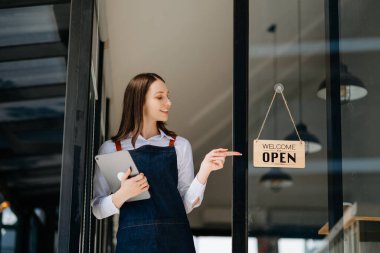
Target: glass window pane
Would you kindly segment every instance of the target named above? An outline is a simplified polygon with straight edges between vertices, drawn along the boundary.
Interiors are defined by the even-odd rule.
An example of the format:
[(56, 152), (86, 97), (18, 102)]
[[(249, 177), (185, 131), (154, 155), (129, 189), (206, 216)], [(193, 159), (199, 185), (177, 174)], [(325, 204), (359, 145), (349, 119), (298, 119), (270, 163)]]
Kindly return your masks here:
[(64, 116), (65, 97), (59, 97), (55, 98), (33, 100), (27, 101), (18, 102), (0, 103), (0, 114), (1, 122), (16, 121), (45, 118), (58, 118)]
[(345, 94), (346, 99), (341, 104), (343, 172), (343, 199), (347, 208), (345, 236), (345, 253), (352, 249), (356, 252), (376, 252), (380, 247), (380, 200), (378, 192), (380, 177), (380, 150), (378, 146), (380, 139), (379, 133), (380, 125), (379, 115), (380, 105), (379, 99), (380, 93), (380, 87), (378, 81), (380, 74), (380, 45), (379, 41), (380, 32), (378, 28), (379, 16), (377, 11), (380, 7), (380, 2), (373, 0), (356, 1), (342, 0), (340, 14), (341, 22), (341, 73), (341, 94)]
[(2, 236), (1, 240), (0, 251), (3, 253), (14, 253), (15, 251), (16, 233), (15, 229), (3, 229), (5, 228), (1, 229), (1, 236)]
[(38, 6), (18, 8), (0, 9), (0, 22), (1, 26), (0, 33), (0, 46), (12, 46), (26, 44), (60, 41), (60, 38), (57, 23), (55, 18), (54, 7), (53, 5), (46, 5), (42, 6)]
[[(263, 244), (278, 250), (278, 238), (285, 237), (300, 238), (303, 253), (305, 249), (305, 239), (320, 239), (324, 236), (318, 234), (319, 229), (328, 221), (327, 194), (326, 101), (318, 98), (317, 93), (319, 85), (326, 78), (325, 67), (326, 54), (324, 14), (325, 10), (324, 1), (281, 1), (251, 0), (249, 18), (249, 106), (248, 110), (249, 126), (248, 203), (249, 233), (258, 238), (259, 249)], [(261, 127), (274, 94), (274, 85), (279, 82), (285, 86), (284, 95), (295, 122), (306, 147), (306, 165), (305, 169), (265, 168), (253, 167), (253, 142), (258, 136)], [(260, 139), (271, 140), (298, 140), (291, 138), (291, 134), (296, 137), (295, 130), (281, 95), (277, 95), (263, 129)]]
[(66, 62), (65, 58), (61, 57), (57, 57), (53, 58), (49, 58), (28, 60), (7, 62), (0, 62), (0, 88), (11, 88), (33, 86), (39, 85), (56, 84), (65, 83), (66, 79)]

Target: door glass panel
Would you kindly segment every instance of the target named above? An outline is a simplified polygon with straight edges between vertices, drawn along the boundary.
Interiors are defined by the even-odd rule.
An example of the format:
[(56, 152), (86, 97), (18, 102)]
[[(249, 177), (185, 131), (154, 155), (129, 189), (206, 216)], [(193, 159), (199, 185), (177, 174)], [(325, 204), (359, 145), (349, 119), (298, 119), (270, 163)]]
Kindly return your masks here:
[(64, 30), (68, 30), (68, 26), (63, 26), (63, 23), (58, 23), (56, 16), (57, 14), (61, 18), (60, 14), (67, 13), (70, 7), (70, 4), (58, 4), (56, 5), (43, 5), (27, 7), (2, 9), (0, 11), (0, 22), (1, 26), (0, 33), (0, 46), (16, 46), (28, 44), (55, 42), (60, 41), (60, 33)]
[(348, 208), (346, 215), (346, 227), (344, 235), (345, 242), (344, 246), (345, 252), (377, 252), (380, 247), (380, 198), (378, 193), (380, 178), (380, 149), (378, 148), (380, 123), (379, 116), (380, 104), (379, 100), (380, 92), (380, 87), (378, 82), (380, 70), (380, 31), (377, 26), (380, 19), (377, 11), (380, 7), (380, 2), (373, 0), (358, 1), (345, 0), (341, 2), (341, 27), (341, 61), (342, 65), (341, 78), (341, 88), (348, 93), (346, 101), (342, 101), (341, 111), (342, 119), (343, 186), (343, 198)]
[[(259, 252), (295, 252), (294, 249), (299, 248), (299, 252), (326, 252), (323, 240), (324, 236), (318, 232), (328, 222), (327, 191), (326, 104), (326, 100), (317, 97), (319, 87), (326, 75), (325, 64), (326, 54), (324, 12), (324, 1), (302, 1), (292, 0), (282, 1), (250, 0), (249, 37), (249, 127), (248, 202), (249, 236), (257, 237)], [(295, 122), (306, 145), (306, 169), (265, 168), (253, 167), (252, 155), (253, 151), (253, 140), (257, 137), (274, 93), (273, 85), (278, 82), (285, 86), (284, 94)], [(280, 95), (276, 97), (260, 138), (270, 140), (276, 139), (283, 140), (295, 131)], [(307, 135), (302, 131), (306, 127)], [(249, 252), (254, 252), (250, 247)]]

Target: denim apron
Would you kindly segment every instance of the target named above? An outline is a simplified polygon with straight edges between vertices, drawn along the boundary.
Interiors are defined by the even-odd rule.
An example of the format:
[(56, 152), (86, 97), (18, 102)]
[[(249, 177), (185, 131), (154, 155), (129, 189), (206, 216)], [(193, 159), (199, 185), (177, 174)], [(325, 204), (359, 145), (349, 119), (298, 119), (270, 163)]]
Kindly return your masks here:
[[(162, 147), (149, 145), (145, 145), (133, 150), (129, 150), (131, 156), (140, 172), (144, 173), (150, 186), (149, 190), (151, 199), (123, 203), (120, 209), (119, 224), (117, 235), (116, 253), (195, 253), (193, 238), (182, 199), (177, 188), (178, 182), (178, 178), (177, 157), (174, 145), (175, 137), (170, 142), (169, 147)], [(116, 142), (116, 149), (121, 151), (121, 146), (120, 142)]]

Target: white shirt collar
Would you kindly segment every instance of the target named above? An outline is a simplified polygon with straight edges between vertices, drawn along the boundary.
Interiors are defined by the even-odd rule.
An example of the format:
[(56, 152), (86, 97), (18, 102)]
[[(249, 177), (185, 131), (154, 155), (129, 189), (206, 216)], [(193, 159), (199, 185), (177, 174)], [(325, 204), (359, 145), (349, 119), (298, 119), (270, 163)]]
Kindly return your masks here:
[[(147, 141), (151, 139), (155, 139), (158, 138), (160, 140), (165, 137), (166, 138), (170, 140), (174, 140), (174, 138), (169, 135), (166, 134), (163, 130), (159, 129), (160, 134), (152, 137), (147, 140), (145, 140), (145, 138), (140, 134), (139, 133), (138, 139), (139, 139)], [(129, 138), (131, 138), (130, 136)]]
[(164, 130), (163, 132), (160, 128), (159, 130), (160, 134), (160, 138), (161, 140), (164, 136), (165, 137), (169, 139), (174, 140), (174, 138), (164, 133)]

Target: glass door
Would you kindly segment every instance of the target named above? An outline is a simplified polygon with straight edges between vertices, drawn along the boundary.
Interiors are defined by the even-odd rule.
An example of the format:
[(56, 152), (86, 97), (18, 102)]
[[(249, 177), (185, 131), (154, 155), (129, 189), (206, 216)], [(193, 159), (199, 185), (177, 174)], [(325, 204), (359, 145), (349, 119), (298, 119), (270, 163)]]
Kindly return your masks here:
[(377, 146), (380, 140), (378, 132), (380, 128), (380, 122), (378, 114), (380, 107), (379, 95), (380, 89), (378, 82), (380, 70), (380, 32), (378, 25), (380, 18), (377, 11), (380, 6), (379, 1), (369, 0), (362, 1), (342, 0), (340, 11), (340, 25), (341, 91), (342, 152), (343, 178), (343, 200), (347, 209), (344, 215), (344, 252), (378, 252), (380, 247), (380, 198), (378, 192), (380, 177), (380, 150)]
[[(318, 97), (318, 88), (326, 77), (325, 1), (288, 0), (282, 1), (249, 0), (249, 48), (248, 81), (249, 88), (248, 113), (248, 236), (257, 238), (258, 248), (249, 248), (248, 252), (310, 253), (324, 248), (323, 226), (328, 222), (328, 184), (326, 100)], [(277, 82), (284, 85), (283, 94), (286, 100), (301, 139), (305, 142), (306, 164), (305, 169), (273, 167), (261, 168), (253, 166), (253, 141), (257, 138), (274, 94), (274, 86)], [(295, 129), (281, 95), (276, 95), (259, 139), (272, 140), (298, 140)], [(271, 157), (275, 160), (281, 158)]]
[[(248, 136), (243, 136), (245, 131), (234, 131), (235, 148), (246, 140), (248, 157), (245, 166), (240, 165), (238, 159), (234, 160), (234, 198), (238, 199), (234, 204), (234, 218), (233, 239), (238, 242), (245, 228), (248, 236), (256, 238), (257, 246), (246, 248), (232, 247), (243, 252), (315, 253), (320, 252), (376, 252), (380, 245), (380, 199), (376, 190), (380, 177), (378, 139), (379, 120), (377, 116), (380, 104), (378, 97), (380, 91), (377, 84), (377, 77), (380, 72), (378, 61), (380, 52), (376, 10), (380, 3), (371, 0), (363, 1), (326, 1), (288, 0), (284, 1), (250, 0), (246, 2), (249, 11), (247, 18), (248, 27), (238, 28), (239, 19), (235, 17), (235, 45), (246, 39), (247, 59), (238, 58), (245, 52), (235, 46), (235, 93), (246, 90), (248, 99), (244, 103), (234, 102), (234, 107), (246, 105), (246, 119), (244, 110), (239, 114), (235, 113), (234, 128), (245, 124)], [(253, 166), (253, 140), (257, 140), (263, 121), (266, 121), (259, 139), (274, 140), (297, 140), (296, 128), (306, 147), (306, 165), (304, 169), (276, 168), (261, 168)], [(283, 83), (285, 97), (294, 121), (293, 123), (280, 96), (276, 96), (271, 109), (267, 115), (276, 83)], [(239, 186), (238, 181), (243, 179), (241, 172), (243, 167), (248, 168), (245, 176), (247, 189)], [(241, 222), (238, 215), (245, 207), (246, 223)], [(239, 65), (242, 69), (246, 64), (247, 73), (239, 71)], [(236, 0), (236, 7), (242, 7), (244, 2), (239, 5)], [(239, 81), (247, 83), (242, 85)]]

